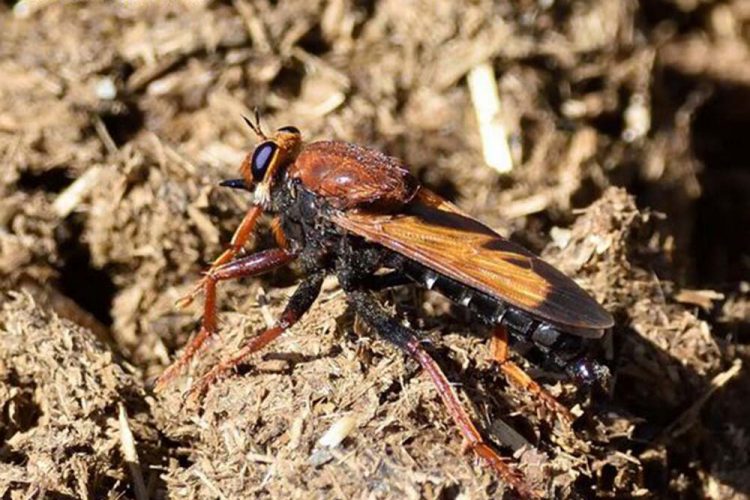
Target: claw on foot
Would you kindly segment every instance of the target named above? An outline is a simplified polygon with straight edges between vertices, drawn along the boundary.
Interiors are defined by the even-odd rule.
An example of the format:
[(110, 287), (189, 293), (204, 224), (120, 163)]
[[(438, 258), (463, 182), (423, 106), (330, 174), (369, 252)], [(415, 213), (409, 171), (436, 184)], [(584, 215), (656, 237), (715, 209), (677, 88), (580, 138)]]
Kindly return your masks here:
[(489, 446), (485, 443), (481, 442), (480, 443), (468, 444), (467, 449), (472, 451), (482, 462), (491, 468), (502, 481), (510, 486), (520, 495), (524, 498), (543, 498), (543, 495), (538, 491), (532, 489), (521, 472), (517, 469), (510, 465)]
[(202, 328), (196, 336), (190, 341), (182, 355), (165, 370), (157, 379), (154, 386), (154, 391), (157, 393), (161, 392), (180, 372), (192, 359), (208, 341), (213, 337), (213, 333), (205, 328)]
[(195, 300), (196, 296), (204, 290), (210, 274), (210, 270), (195, 284), (191, 291), (176, 300), (175, 305), (178, 309), (184, 309), (188, 307)]
[(559, 421), (568, 428), (572, 426), (576, 418), (567, 407), (558, 402), (555, 398), (545, 391), (543, 390), (538, 394), (540, 395), (542, 404), (554, 415), (558, 417)]
[(201, 399), (205, 394), (210, 386), (218, 381), (227, 375), (228, 369), (221, 365), (217, 365), (207, 373), (198, 379), (189, 390), (187, 397), (187, 402), (192, 405), (199, 403)]

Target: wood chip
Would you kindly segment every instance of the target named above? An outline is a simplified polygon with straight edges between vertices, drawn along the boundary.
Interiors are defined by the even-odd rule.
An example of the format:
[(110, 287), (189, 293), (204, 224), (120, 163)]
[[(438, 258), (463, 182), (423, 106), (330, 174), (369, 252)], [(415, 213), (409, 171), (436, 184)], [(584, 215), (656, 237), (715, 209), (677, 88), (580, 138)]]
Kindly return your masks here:
[(339, 445), (351, 432), (357, 426), (357, 419), (351, 415), (347, 415), (342, 417), (333, 424), (319, 440), (318, 444), (324, 447), (333, 448)]
[(53, 203), (53, 209), (59, 217), (64, 218), (75, 210), (98, 183), (101, 175), (104, 171), (104, 166), (92, 166), (63, 191), (59, 194)]
[(684, 289), (677, 293), (674, 297), (676, 301), (685, 304), (689, 304), (698, 306), (707, 311), (712, 309), (714, 301), (722, 300), (725, 298), (724, 294), (711, 290)]
[(137, 452), (134, 438), (129, 426), (127, 413), (123, 404), (119, 402), (118, 407), (118, 419), (120, 431), (120, 437), (122, 453), (129, 470), (133, 484), (135, 495), (138, 500), (148, 500), (148, 494), (143, 480), (139, 458)]
[(475, 67), (469, 72), (467, 79), (472, 102), (479, 125), (483, 154), (485, 163), (501, 174), (509, 173), (514, 168), (505, 127), (502, 122), (500, 97), (498, 93), (497, 84), (493, 68), (489, 63), (484, 63)]

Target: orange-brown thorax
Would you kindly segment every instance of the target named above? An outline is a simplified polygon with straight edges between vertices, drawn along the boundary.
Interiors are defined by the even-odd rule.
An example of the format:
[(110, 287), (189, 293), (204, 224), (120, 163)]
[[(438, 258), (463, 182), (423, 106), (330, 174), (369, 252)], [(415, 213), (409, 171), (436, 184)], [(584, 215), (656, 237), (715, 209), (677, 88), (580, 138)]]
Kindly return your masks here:
[(339, 209), (364, 208), (371, 208), (381, 212), (389, 212), (399, 209), (413, 198), (418, 188), (418, 182), (409, 172), (408, 168), (399, 160), (374, 150), (344, 142), (334, 141), (319, 141), (304, 146), (287, 173), (288, 177), (300, 180), (304, 187), (316, 194), (325, 198), (330, 204)]

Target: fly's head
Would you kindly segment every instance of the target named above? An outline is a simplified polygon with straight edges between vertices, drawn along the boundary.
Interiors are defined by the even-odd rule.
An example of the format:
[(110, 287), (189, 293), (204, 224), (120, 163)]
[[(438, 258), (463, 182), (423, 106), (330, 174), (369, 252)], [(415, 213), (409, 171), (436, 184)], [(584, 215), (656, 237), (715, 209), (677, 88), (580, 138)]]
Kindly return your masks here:
[(272, 135), (266, 135), (260, 127), (259, 118), (256, 112), (254, 123), (248, 119), (243, 117), (245, 121), (261, 141), (246, 157), (240, 166), (241, 179), (226, 181), (221, 185), (243, 189), (254, 192), (254, 203), (267, 211), (270, 207), (272, 190), (280, 184), (280, 175), (284, 167), (293, 162), (299, 153), (302, 143), (301, 133), (296, 127), (288, 126), (277, 129)]

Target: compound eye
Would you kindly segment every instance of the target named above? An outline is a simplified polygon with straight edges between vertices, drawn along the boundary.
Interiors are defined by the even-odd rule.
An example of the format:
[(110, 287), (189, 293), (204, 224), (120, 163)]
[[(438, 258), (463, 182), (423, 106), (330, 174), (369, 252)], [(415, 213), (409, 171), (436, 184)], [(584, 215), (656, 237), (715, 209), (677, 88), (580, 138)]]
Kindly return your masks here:
[(259, 182), (263, 180), (267, 170), (273, 160), (278, 149), (278, 147), (274, 142), (268, 141), (257, 146), (253, 154), (251, 165), (251, 169), (254, 181)]
[(299, 129), (293, 126), (286, 126), (281, 128), (280, 128), (276, 131), (281, 132), (283, 132), (300, 135), (301, 134)]

